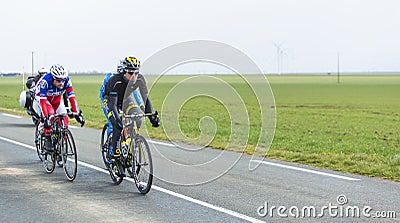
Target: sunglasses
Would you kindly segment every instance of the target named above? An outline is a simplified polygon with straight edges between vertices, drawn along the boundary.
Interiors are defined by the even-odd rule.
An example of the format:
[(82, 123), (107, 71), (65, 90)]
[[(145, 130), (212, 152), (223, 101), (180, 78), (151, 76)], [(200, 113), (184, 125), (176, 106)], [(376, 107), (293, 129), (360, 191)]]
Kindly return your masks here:
[(129, 74), (129, 75), (138, 74), (139, 72), (139, 70), (125, 69), (125, 72)]
[(136, 71), (134, 72), (128, 72), (127, 70), (127, 73), (130, 75), (137, 74), (140, 73)]
[(64, 83), (65, 81), (65, 79), (55, 79), (56, 81), (60, 83)]

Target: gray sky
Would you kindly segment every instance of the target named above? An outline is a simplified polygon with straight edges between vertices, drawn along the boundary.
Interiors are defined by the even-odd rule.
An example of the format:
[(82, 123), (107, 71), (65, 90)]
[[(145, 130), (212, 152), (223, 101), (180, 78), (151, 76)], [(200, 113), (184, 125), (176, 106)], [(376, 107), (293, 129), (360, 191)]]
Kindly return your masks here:
[[(198, 39), (216, 40), (233, 46), (248, 54), (266, 73), (285, 72), (302, 72), (337, 71), (337, 53), (340, 52), (340, 66), (342, 71), (400, 71), (400, 2), (395, 0), (263, 0), (248, 1), (226, 0), (180, 1), (176, 0), (163, 1), (103, 0), (2, 0), (0, 4), (0, 72), (31, 71), (31, 51), (35, 52), (35, 67), (42, 65), (49, 66), (54, 63), (64, 64), (70, 71), (107, 71), (114, 70), (118, 60), (128, 55), (134, 55), (143, 61), (162, 48), (183, 41)], [(200, 68), (192, 66), (193, 72), (213, 72), (212, 68)], [(277, 49), (274, 44), (280, 45), (279, 67)]]

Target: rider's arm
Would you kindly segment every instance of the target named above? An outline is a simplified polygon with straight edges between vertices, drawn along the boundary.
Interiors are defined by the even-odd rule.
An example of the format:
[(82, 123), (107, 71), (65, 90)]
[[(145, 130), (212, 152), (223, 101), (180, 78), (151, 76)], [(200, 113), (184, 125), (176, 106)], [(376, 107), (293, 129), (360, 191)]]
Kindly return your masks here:
[(147, 87), (146, 82), (143, 75), (139, 74), (137, 81), (142, 97), (145, 102), (145, 113), (152, 113), (152, 115), (148, 117), (153, 126), (154, 127), (158, 127), (160, 124), (160, 120), (157, 113), (154, 114), (152, 104), (148, 96), (148, 91)]
[(122, 122), (119, 116), (118, 111), (117, 105), (118, 97), (116, 93), (114, 92), (110, 92), (110, 94), (106, 97), (107, 101), (108, 118), (109, 118), (111, 122), (116, 124), (116, 125), (122, 129)]
[(66, 91), (63, 95), (63, 102), (66, 108), (67, 106), (68, 108), (68, 98), (67, 93)]
[(149, 98), (147, 98), (145, 106), (145, 113), (151, 113), (155, 112), (153, 110), (152, 104)]
[(137, 81), (141, 96), (145, 105), (145, 113), (153, 113), (153, 108), (150, 100), (148, 96), (148, 91), (146, 82), (144, 77), (141, 73), (140, 75), (139, 73)]
[(114, 126), (119, 127), (122, 129), (122, 122), (119, 116), (117, 104), (118, 104), (118, 93), (124, 93), (117, 87), (119, 86), (116, 82), (115, 78), (107, 82), (105, 87), (104, 100), (108, 115), (109, 120), (113, 123)]
[(36, 75), (33, 79), (34, 84), (36, 85), (39, 81), (42, 76), (40, 75)]
[(26, 81), (26, 86), (29, 90), (30, 89), (33, 87), (34, 87), (35, 82), (34, 81), (34, 77), (33, 76), (29, 76)]
[(100, 88), (99, 97), (101, 100), (103, 102), (105, 94), (105, 91), (106, 85), (109, 80), (113, 75), (112, 73), (107, 73), (104, 79), (103, 78), (103, 83), (101, 87)]
[(139, 107), (144, 106), (144, 104), (138, 88), (137, 88), (133, 91), (133, 95), (137, 104)]
[(42, 79), (40, 83), (39, 82), (40, 100), (40, 106), (42, 111), (43, 117), (49, 116), (48, 115), (48, 113), (46, 105), (47, 101), (47, 94), (48, 84), (46, 80)]
[(71, 105), (71, 110), (75, 113), (79, 112), (78, 111), (78, 105), (76, 101), (75, 96), (73, 89), (71, 80), (68, 77), (67, 80), (66, 93)]

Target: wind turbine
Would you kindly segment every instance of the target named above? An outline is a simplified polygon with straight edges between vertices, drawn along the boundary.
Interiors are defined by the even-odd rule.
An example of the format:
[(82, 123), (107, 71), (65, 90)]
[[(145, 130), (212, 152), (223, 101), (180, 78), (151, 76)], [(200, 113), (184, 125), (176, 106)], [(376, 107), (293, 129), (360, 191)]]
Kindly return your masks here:
[(273, 44), (276, 48), (277, 52), (276, 50), (277, 56), (277, 72), (279, 76), (281, 73), (282, 64), (281, 59), (281, 55), (283, 54), (287, 55), (282, 48), (282, 45), (286, 42), (284, 41), (280, 43), (279, 44), (274, 42), (273, 43)]

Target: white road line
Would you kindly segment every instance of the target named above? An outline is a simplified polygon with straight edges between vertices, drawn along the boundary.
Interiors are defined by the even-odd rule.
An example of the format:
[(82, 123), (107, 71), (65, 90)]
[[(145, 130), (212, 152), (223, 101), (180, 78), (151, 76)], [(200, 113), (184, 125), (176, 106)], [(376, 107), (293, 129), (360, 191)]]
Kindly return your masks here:
[(155, 144), (167, 146), (172, 147), (176, 147), (176, 145), (169, 143), (160, 142), (158, 141), (149, 140), (148, 139), (149, 143), (154, 143)]
[[(256, 160), (250, 160), (253, 162), (263, 163), (264, 164), (278, 167), (295, 170), (309, 173), (321, 175), (350, 181), (359, 181), (360, 179), (343, 176), (339, 175), (322, 172), (314, 170), (307, 169), (303, 168), (286, 165), (282, 164), (274, 163), (266, 161)], [(150, 142), (155, 144), (167, 146), (172, 147), (176, 147), (174, 144), (161, 142), (151, 140), (147, 140)]]
[(0, 136), (0, 140), (7, 141), (7, 142), (15, 144), (29, 149), (36, 150), (36, 147), (22, 143), (6, 138)]
[(266, 161), (256, 160), (251, 160), (251, 162), (256, 162), (272, 166), (289, 169), (315, 174), (331, 177), (345, 180), (352, 181), (359, 181), (360, 179), (343, 176), (319, 171), (313, 170), (297, 167), (281, 164)]
[(10, 114), (2, 113), (3, 116), (6, 116), (14, 118), (20, 119), (23, 117), (19, 116)]
[[(156, 190), (173, 196), (193, 203), (221, 212), (229, 215), (235, 217), (251, 222), (256, 222), (258, 223), (265, 222), (231, 210), (221, 207), (216, 206), (200, 200), (181, 194), (168, 190), (164, 188), (153, 185), (152, 184), (152, 188)], [(11, 139), (5, 138), (0, 136), (0, 140), (1, 140), (21, 146), (29, 149), (36, 150), (36, 147), (25, 144)], [(78, 160), (78, 164), (94, 170), (96, 170), (103, 173), (110, 174), (107, 170)], [(126, 178), (124, 179), (129, 181), (134, 182), (134, 180), (130, 178)]]
[[(202, 206), (221, 212), (250, 222), (265, 222), (251, 217), (250, 217), (228, 209), (220, 207), (192, 198), (185, 195), (180, 194), (166, 189), (155, 186), (151, 187), (161, 192), (163, 192), (179, 198), (183, 199)], [(133, 179), (129, 178), (127, 179), (133, 181)]]

